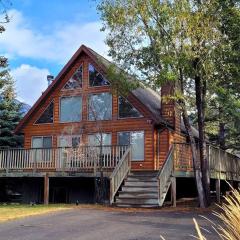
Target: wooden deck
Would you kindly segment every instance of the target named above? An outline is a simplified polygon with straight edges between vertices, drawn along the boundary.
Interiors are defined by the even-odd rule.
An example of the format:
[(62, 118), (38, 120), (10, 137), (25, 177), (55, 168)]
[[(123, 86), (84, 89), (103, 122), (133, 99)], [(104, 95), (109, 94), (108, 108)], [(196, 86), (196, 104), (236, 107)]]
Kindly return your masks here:
[[(207, 152), (209, 163), (210, 175), (212, 179), (228, 180), (233, 181), (240, 181), (240, 158), (232, 154), (211, 145), (207, 145)], [(194, 177), (192, 158), (191, 160), (191, 150), (188, 144), (177, 143), (179, 144), (174, 144), (174, 177)]]
[(127, 146), (112, 145), (110, 146), (103, 146), (102, 148), (99, 146), (82, 146), (78, 148), (61, 148), (39, 149), (4, 149), (0, 150), (0, 177), (15, 177), (30, 176), (34, 177), (43, 176), (47, 174), (50, 176), (60, 176), (64, 177), (71, 176), (87, 176), (91, 177), (98, 176), (102, 170), (105, 176), (109, 176), (117, 165), (120, 160), (129, 147)]

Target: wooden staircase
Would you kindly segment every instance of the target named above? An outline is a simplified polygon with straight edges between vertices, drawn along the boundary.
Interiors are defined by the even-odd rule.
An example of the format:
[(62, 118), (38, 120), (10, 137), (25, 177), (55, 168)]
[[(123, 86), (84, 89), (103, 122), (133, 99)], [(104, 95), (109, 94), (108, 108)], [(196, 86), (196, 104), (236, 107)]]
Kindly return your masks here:
[(137, 172), (132, 171), (128, 176), (126, 180), (125, 180), (121, 190), (116, 198), (116, 206), (121, 207), (147, 207), (145, 208), (157, 207), (159, 206), (158, 199), (158, 186), (157, 171), (153, 171)]
[[(129, 156), (128, 158), (124, 156), (121, 160), (110, 178), (110, 204), (115, 203), (116, 206), (121, 207), (139, 207), (150, 208), (162, 206), (165, 200), (168, 191), (171, 184), (175, 182), (172, 181), (173, 167), (173, 147), (171, 147), (167, 156), (165, 163), (159, 171), (130, 171), (130, 167)], [(128, 152), (125, 153), (128, 154)]]

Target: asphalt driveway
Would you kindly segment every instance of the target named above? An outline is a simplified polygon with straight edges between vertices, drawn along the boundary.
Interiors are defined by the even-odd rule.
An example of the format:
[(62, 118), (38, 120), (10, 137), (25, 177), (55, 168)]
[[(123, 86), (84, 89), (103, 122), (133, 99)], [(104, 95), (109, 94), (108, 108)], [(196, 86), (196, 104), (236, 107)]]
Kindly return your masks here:
[[(161, 235), (167, 240), (177, 239), (182, 240), (194, 239), (191, 235), (195, 235), (194, 225), (192, 219), (193, 217), (197, 218), (201, 226), (212, 232), (209, 222), (200, 217), (197, 212), (155, 210), (147, 211), (132, 211), (109, 209), (89, 209), (75, 208), (70, 210), (62, 211), (40, 216), (30, 217), (0, 224), (0, 239), (5, 240), (90, 240), (159, 240)], [(209, 240), (217, 239), (213, 232), (206, 234)], [(208, 217), (213, 218), (211, 214), (201, 214)]]

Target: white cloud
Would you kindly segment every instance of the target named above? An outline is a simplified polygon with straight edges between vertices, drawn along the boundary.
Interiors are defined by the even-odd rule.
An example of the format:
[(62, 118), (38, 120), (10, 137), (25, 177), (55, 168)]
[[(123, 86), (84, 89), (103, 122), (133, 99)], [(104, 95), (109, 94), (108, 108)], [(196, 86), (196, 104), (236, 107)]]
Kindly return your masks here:
[(107, 52), (107, 48), (104, 43), (105, 33), (100, 31), (101, 25), (100, 21), (84, 23), (78, 22), (60, 24), (60, 26), (53, 28), (51, 33), (47, 34), (44, 34), (39, 31), (32, 28), (29, 20), (25, 18), (20, 11), (12, 10), (8, 12), (12, 20), (6, 25), (6, 30), (0, 38), (0, 45), (1, 47), (0, 52), (6, 52), (10, 55), (13, 55), (19, 57), (28, 57), (34, 59), (50, 60), (57, 63), (65, 63), (79, 47), (82, 43), (92, 48), (101, 54), (106, 56)]
[(11, 73), (16, 82), (17, 98), (21, 101), (23, 101), (28, 104), (33, 105), (35, 101), (39, 98), (41, 94), (47, 87), (47, 82), (46, 77), (49, 73), (49, 69), (41, 69), (34, 66), (31, 66), (26, 64), (22, 64), (21, 66), (12, 70)]

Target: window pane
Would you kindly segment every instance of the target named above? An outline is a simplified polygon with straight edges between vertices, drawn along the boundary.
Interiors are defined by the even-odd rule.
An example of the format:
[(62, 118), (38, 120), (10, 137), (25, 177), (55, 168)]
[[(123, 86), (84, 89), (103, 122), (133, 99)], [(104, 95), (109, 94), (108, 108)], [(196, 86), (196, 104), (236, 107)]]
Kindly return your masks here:
[(144, 160), (144, 132), (142, 131), (138, 131), (140, 132), (131, 132), (131, 136), (132, 152), (132, 160)]
[(43, 148), (51, 148), (52, 146), (52, 137), (43, 137)]
[(82, 64), (79, 68), (68, 81), (65, 85), (64, 88), (65, 89), (73, 89), (82, 88), (82, 81), (83, 69)]
[(61, 98), (60, 115), (60, 121), (63, 122), (76, 122), (81, 120), (82, 106), (82, 98), (79, 96), (75, 97), (63, 97)]
[(71, 143), (69, 137), (70, 136), (60, 136), (58, 142), (59, 147), (71, 147)]
[(72, 146), (73, 148), (77, 148), (80, 144), (80, 137), (78, 136), (74, 136), (76, 137), (72, 137)]
[(92, 64), (89, 64), (89, 85), (92, 86), (100, 86), (109, 85), (109, 83), (95, 68)]
[(53, 116), (54, 104), (52, 101), (50, 104), (45, 110), (36, 122), (36, 124), (47, 123), (53, 123)]
[(89, 111), (89, 120), (110, 120), (112, 117), (112, 95), (109, 93), (102, 93), (100, 94), (94, 94), (89, 96), (89, 101), (88, 105)]
[(118, 144), (121, 145), (130, 145), (130, 132), (122, 132), (118, 133)]
[(58, 146), (61, 147), (73, 147), (75, 148), (79, 146), (80, 145), (80, 141), (81, 137), (80, 136), (72, 135), (74, 136), (70, 135), (65, 135), (63, 136), (59, 136), (58, 139)]
[(33, 137), (32, 140), (32, 148), (43, 148), (43, 142), (42, 137)]
[[(111, 134), (107, 134), (105, 133), (99, 134), (100, 133), (96, 134), (88, 135), (88, 144), (91, 146), (101, 146), (101, 140), (102, 140), (102, 146), (111, 145)], [(105, 154), (110, 154), (111, 150), (111, 147), (106, 147), (102, 149), (102, 153)], [(100, 151), (100, 148), (97, 148), (96, 151)], [(101, 139), (101, 135), (102, 135), (102, 139)]]
[(138, 110), (134, 107), (124, 98), (120, 96), (118, 101), (119, 113), (119, 118), (126, 118), (130, 117), (129, 118), (133, 117), (137, 118), (138, 117), (143, 117), (142, 114), (140, 114)]
[[(96, 134), (88, 135), (88, 144), (92, 146), (96, 146), (101, 145), (101, 134), (97, 133), (99, 134)], [(102, 145), (111, 145), (111, 134), (102, 133)]]

